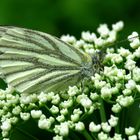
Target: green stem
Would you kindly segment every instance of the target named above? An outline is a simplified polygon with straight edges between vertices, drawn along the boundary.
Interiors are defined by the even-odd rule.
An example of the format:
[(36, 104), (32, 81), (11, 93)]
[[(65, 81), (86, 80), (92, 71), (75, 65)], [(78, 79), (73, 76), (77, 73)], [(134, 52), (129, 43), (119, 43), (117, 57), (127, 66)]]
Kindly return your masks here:
[(97, 138), (97, 134), (96, 137), (94, 134), (96, 133), (91, 133), (91, 134), (94, 139), (94, 140), (98, 140)]
[(135, 133), (137, 134), (140, 129), (140, 122), (139, 120), (135, 128)]
[(85, 113), (80, 117), (80, 121), (84, 120), (87, 116), (87, 113)]
[(93, 139), (90, 135), (86, 130), (82, 131), (84, 133), (82, 133), (86, 139), (87, 140), (93, 140)]
[[(117, 126), (115, 128), (115, 133), (118, 133), (119, 135), (120, 131), (120, 120), (119, 118)], [(116, 117), (120, 118), (120, 113), (115, 115), (117, 116)]]
[(106, 115), (104, 107), (104, 106), (103, 100), (100, 96), (99, 101), (101, 105), (100, 106), (100, 110), (101, 122), (106, 122)]
[(44, 105), (48, 112), (55, 118), (57, 117), (50, 111), (50, 110), (46, 105)]
[(139, 98), (135, 98), (135, 102), (139, 100), (140, 100), (140, 96)]
[[(57, 117), (50, 111), (50, 110), (46, 105), (44, 105), (48, 112), (55, 118)], [(57, 121), (59, 120), (55, 119), (56, 122), (59, 122)], [(50, 132), (51, 132), (51, 131), (50, 130)]]
[(123, 137), (124, 135), (124, 129), (126, 124), (125, 115), (125, 108), (123, 108), (120, 119), (121, 119), (120, 122), (120, 130)]

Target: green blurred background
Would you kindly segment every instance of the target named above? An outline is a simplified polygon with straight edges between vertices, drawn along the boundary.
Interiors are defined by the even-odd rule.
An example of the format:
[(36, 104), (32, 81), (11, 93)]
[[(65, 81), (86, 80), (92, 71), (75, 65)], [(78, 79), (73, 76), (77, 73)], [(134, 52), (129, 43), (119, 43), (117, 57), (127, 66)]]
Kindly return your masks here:
[(140, 0), (0, 0), (0, 25), (11, 25), (29, 28), (38, 30), (50, 33), (59, 37), (63, 34), (68, 34), (74, 35), (79, 38), (81, 31), (87, 31), (87, 30), (95, 32), (98, 25), (102, 23), (106, 23), (110, 25), (120, 20), (124, 20), (125, 26), (123, 34), (126, 35), (130, 34), (132, 31), (136, 31), (140, 32)]

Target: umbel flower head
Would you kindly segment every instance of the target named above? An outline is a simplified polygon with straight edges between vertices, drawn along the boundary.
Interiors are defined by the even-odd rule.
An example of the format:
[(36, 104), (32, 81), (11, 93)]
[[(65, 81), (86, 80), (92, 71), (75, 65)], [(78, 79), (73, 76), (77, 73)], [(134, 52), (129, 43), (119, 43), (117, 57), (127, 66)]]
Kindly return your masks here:
[(78, 140), (82, 139), (89, 140), (140, 140), (140, 67), (139, 63), (140, 57), (140, 41), (138, 37), (139, 36), (137, 32), (133, 32), (128, 38), (129, 43), (124, 45), (118, 43), (116, 48), (114, 45), (118, 37), (118, 32), (122, 29), (124, 25), (122, 21), (120, 21), (112, 25), (112, 29), (108, 28), (107, 24), (101, 24), (97, 29), (98, 34), (92, 33), (88, 31), (81, 34), (81, 37), (78, 41), (74, 36), (66, 35), (61, 37), (62, 40), (87, 53), (93, 55), (98, 51), (104, 50), (104, 55), (102, 64), (103, 66), (99, 73), (96, 73), (87, 80), (83, 81), (81, 85), (70, 86), (68, 90), (57, 93), (52, 92), (46, 93), (42, 92), (39, 94), (31, 94), (29, 95), (17, 93), (13, 88), (8, 85), (6, 89), (0, 89), (0, 135), (2, 140), (25, 139), (36, 139), (40, 140), (45, 138), (46, 139), (61, 140), (65, 139), (72, 140), (70, 139)]

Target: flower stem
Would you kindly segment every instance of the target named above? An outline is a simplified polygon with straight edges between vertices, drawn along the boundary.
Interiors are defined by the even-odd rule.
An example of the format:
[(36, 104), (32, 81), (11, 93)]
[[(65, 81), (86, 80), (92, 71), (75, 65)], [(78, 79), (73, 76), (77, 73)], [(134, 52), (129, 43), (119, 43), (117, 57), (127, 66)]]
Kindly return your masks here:
[(122, 112), (121, 116), (122, 114), (121, 119), (121, 129), (120, 127), (122, 134), (122, 136), (126, 135), (124, 133), (125, 123), (126, 125), (125, 114), (126, 112), (125, 107), (122, 111)]
[(135, 133), (139, 133), (138, 132), (140, 128), (140, 121), (139, 121), (136, 126), (135, 129)]
[(101, 105), (100, 106), (100, 110), (101, 122), (106, 122), (106, 115), (104, 107), (103, 99), (101, 98), (99, 98), (99, 101)]
[[(120, 133), (120, 119), (119, 120), (117, 126), (115, 128), (115, 133)], [(116, 114), (116, 117), (120, 118), (120, 112), (119, 114)]]
[(95, 137), (95, 134), (91, 133), (91, 134), (94, 139), (95, 140), (97, 140), (97, 134)]
[(90, 135), (86, 130), (82, 131), (84, 133), (82, 133), (86, 139), (87, 140), (93, 140), (93, 139)]

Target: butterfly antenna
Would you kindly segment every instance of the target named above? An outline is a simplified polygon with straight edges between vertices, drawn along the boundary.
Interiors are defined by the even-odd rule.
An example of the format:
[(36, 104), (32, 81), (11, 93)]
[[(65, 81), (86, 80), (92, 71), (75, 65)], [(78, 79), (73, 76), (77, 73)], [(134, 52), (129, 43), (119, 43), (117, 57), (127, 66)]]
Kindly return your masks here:
[(107, 45), (104, 47), (102, 47), (104, 48), (100, 51), (103, 52), (109, 47), (111, 47), (115, 45), (118, 45), (125, 42), (130, 40), (131, 41), (136, 38), (140, 38), (140, 36), (134, 36), (132, 37), (118, 41), (112, 43)]
[[(114, 45), (117, 45), (123, 43), (123, 42), (129, 41), (129, 40), (132, 41), (133, 39), (135, 39), (135, 38), (140, 38), (140, 36), (134, 36), (129, 38), (131, 38), (124, 39), (120, 41), (116, 41), (117, 42), (111, 43), (111, 44), (107, 45), (104, 47), (100, 51), (96, 53), (96, 55), (94, 55), (93, 59), (94, 59), (94, 57), (97, 59), (97, 55), (99, 58), (98, 58), (99, 60), (98, 61), (103, 61), (104, 58), (105, 57), (105, 54), (106, 52), (105, 52), (107, 48), (114, 46)], [(96, 61), (97, 61), (97, 60)]]
[(140, 38), (140, 36), (134, 36), (126, 39), (120, 40), (122, 41), (118, 41), (114, 44), (119, 44), (125, 42), (129, 40), (131, 41), (136, 38)]

